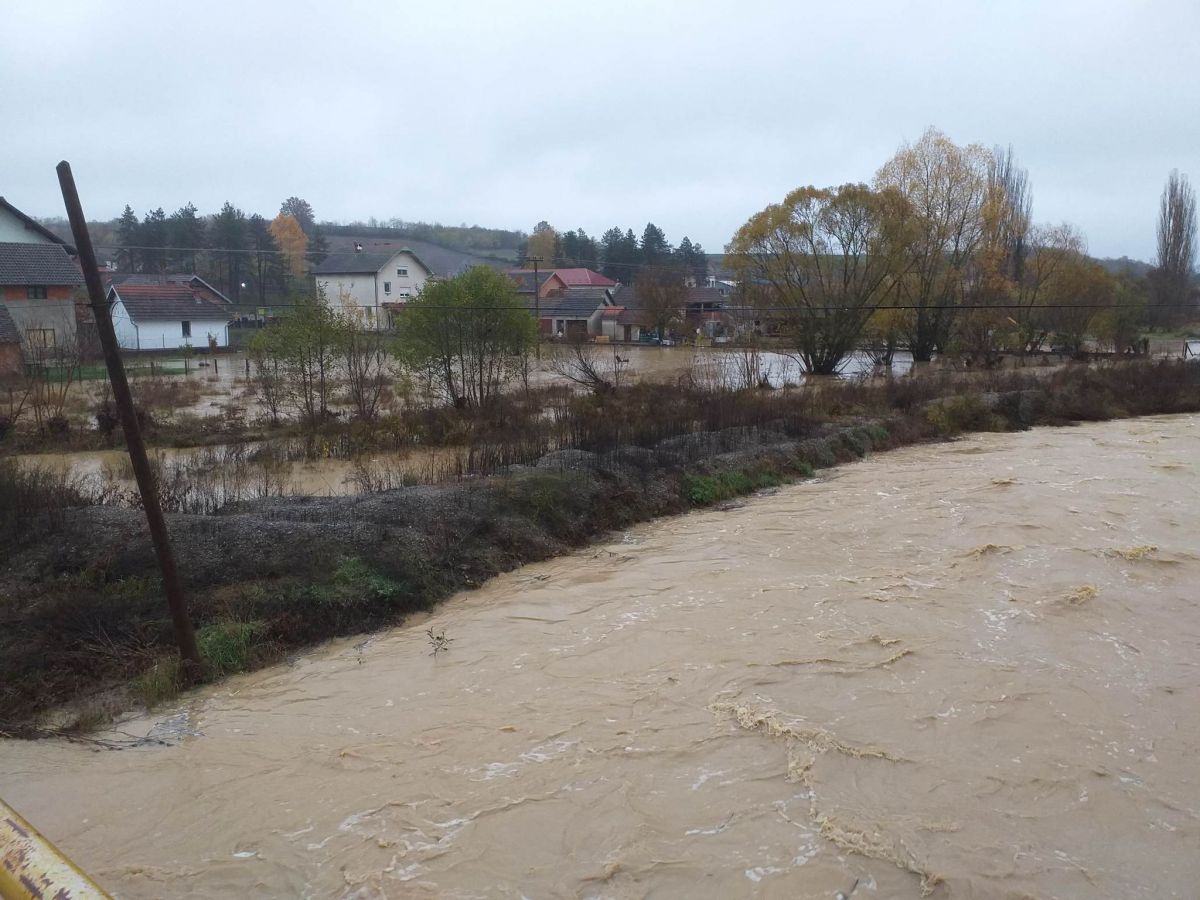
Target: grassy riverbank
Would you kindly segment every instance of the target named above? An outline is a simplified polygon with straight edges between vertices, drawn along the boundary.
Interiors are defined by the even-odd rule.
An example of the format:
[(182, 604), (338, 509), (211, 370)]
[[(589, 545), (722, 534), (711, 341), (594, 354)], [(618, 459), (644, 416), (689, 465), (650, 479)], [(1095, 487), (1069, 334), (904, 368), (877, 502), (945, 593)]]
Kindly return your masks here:
[[(514, 403), (503, 416), (459, 421), (454, 410), (437, 412), (438, 427), (466, 429), (505, 474), (342, 497), (282, 497), (232, 504), (211, 515), (175, 514), (169, 520), (210, 678), (265, 664), (328, 638), (384, 627), (505, 570), (562, 553), (615, 529), (785, 483), (875, 451), (977, 431), (1015, 430), (1037, 425), (1200, 410), (1200, 365), (1133, 362), (1093, 367), (1067, 367), (1042, 378), (1012, 373), (959, 379), (926, 377), (860, 384), (831, 384), (792, 391), (735, 391), (648, 384), (573, 400), (551, 419)], [(0, 539), (8, 550), (0, 581), (0, 730), (25, 736), (96, 727), (126, 708), (163, 702), (181, 689), (152, 552), (138, 510), (100, 501), (64, 478), (0, 466)]]

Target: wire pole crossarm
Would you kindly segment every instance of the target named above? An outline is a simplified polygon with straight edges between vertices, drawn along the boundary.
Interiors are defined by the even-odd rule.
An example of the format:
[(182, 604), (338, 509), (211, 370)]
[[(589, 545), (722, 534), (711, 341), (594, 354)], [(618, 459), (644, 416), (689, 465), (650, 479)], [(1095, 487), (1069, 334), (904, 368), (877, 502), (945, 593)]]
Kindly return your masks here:
[(172, 617), (174, 632), (185, 671), (190, 675), (198, 674), (202, 665), (170, 542), (156, 487), (119, 350), (115, 331), (98, 270), (93, 247), (69, 163), (63, 160), (57, 167), (59, 181), (104, 355), (115, 403), (118, 409), (132, 466), (163, 579), (164, 588)]

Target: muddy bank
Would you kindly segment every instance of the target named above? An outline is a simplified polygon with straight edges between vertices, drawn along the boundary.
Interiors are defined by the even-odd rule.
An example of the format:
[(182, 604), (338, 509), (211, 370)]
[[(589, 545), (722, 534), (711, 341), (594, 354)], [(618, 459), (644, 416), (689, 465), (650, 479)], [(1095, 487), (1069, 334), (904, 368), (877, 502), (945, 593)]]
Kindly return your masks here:
[[(1187, 897), (1200, 877), (1200, 780), (1193, 760), (1200, 742), (1197, 609), (1200, 419), (1178, 416), (966, 438), (949, 444), (903, 448), (727, 508), (639, 526), (576, 553), (520, 569), (443, 605), (418, 626), (333, 643), (310, 655), (194, 693), (155, 716), (123, 721), (111, 740), (153, 735), (137, 749), (104, 753), (56, 742), (0, 744), (0, 794), (28, 814), (111, 890), (126, 898), (264, 894), (363, 898), (391, 896), (753, 896), (829, 898), (858, 884), (853, 897)], [(425, 628), (445, 631), (450, 648), (433, 656)]]

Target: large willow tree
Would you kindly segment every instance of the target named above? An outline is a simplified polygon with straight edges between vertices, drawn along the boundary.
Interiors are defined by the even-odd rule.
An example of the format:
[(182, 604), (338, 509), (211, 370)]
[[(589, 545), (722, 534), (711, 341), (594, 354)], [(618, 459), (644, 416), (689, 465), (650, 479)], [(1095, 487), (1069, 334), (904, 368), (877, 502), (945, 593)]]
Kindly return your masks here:
[(728, 249), (727, 260), (744, 282), (755, 285), (764, 319), (779, 322), (807, 373), (836, 374), (846, 357), (855, 349), (867, 320), (911, 266), (912, 220), (908, 204), (896, 190), (874, 191), (862, 184), (849, 184), (834, 188), (803, 187), (790, 193), (782, 203), (766, 207), (738, 230)]
[(979, 145), (959, 146), (939, 131), (930, 127), (916, 144), (905, 145), (880, 169), (875, 178), (875, 189), (899, 191), (909, 202), (919, 225), (913, 244), (914, 265), (897, 284), (898, 303), (906, 309), (907, 341), (915, 361), (927, 361), (948, 343), (956, 313), (963, 300), (975, 255), (984, 234), (984, 209), (989, 187), (989, 172), (994, 164), (993, 155)]

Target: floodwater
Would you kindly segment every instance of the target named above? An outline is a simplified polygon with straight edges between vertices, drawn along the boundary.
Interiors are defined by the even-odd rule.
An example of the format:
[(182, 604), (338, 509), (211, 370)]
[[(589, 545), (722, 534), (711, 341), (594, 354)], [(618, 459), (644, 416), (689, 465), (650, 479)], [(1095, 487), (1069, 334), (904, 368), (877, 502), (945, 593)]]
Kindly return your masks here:
[[(157, 741), (110, 753), (62, 743), (0, 743), (0, 794), (120, 897), (833, 897), (1192, 898), (1200, 881), (1200, 612), (1197, 608), (1200, 416), (1178, 416), (978, 437), (884, 454), (728, 508), (652, 523), (567, 557), (527, 567), (449, 601), (427, 619), (365, 639), (340, 640), (285, 665), (228, 680), (155, 715), (123, 723), (123, 737), (151, 734)], [(427, 629), (448, 642), (435, 656)]]

